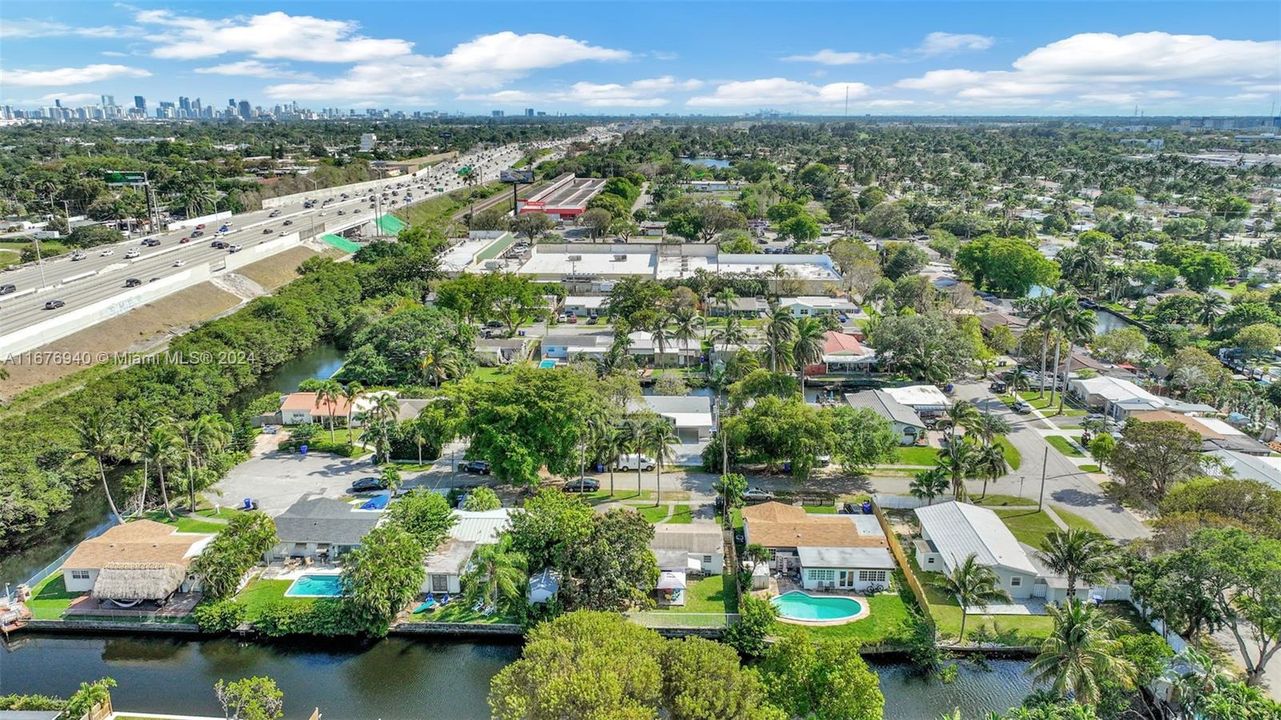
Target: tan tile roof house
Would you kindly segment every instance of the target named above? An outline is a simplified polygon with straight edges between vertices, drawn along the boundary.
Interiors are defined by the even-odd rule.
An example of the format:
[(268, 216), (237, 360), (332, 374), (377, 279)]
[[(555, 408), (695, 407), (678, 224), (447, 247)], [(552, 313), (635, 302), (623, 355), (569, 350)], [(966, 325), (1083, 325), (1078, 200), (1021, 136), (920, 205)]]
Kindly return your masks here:
[(143, 519), (112, 527), (101, 535), (81, 542), (64, 563), (62, 569), (66, 589), (71, 592), (91, 592), (95, 598), (119, 600), (161, 600), (181, 588), (186, 579), (189, 565), (214, 536), (209, 534), (181, 533), (171, 526)]
[(888, 544), (883, 534), (861, 533), (855, 515), (829, 515), (808, 513), (801, 507), (775, 502), (768, 502), (744, 508), (741, 512), (750, 534), (749, 542), (767, 547), (874, 547), (887, 548)]

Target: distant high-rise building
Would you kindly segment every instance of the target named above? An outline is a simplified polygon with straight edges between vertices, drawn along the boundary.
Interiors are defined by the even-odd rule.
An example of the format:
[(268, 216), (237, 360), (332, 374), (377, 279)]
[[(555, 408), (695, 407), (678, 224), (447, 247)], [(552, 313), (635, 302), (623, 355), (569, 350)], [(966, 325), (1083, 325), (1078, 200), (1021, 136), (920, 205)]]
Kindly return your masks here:
[(101, 105), (105, 108), (107, 108), (115, 106), (114, 96), (105, 94), (101, 96)]
[(242, 119), (248, 120), (252, 118), (252, 110), (250, 102), (247, 100), (241, 100), (239, 103), (239, 114)]
[(535, 110), (532, 108), (526, 108), (525, 111), (525, 116), (528, 117), (534, 117), (535, 115)]
[(178, 101), (178, 108), (185, 112), (189, 111), (191, 108), (190, 101), (189, 97), (179, 96)]
[(236, 100), (233, 98), (229, 98), (228, 101), (228, 105), (232, 107), (236, 107)]
[(146, 99), (142, 96), (134, 96), (134, 107), (137, 109), (145, 112), (146, 108)]
[(503, 110), (491, 110), (491, 116), (497, 118), (504, 117), (505, 113)]

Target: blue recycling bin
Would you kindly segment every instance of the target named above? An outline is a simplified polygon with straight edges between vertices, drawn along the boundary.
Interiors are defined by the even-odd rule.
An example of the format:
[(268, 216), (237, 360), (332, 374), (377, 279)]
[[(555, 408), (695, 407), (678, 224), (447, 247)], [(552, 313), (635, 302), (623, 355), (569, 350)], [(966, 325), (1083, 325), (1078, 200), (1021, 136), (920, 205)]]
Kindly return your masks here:
[(308, 445), (304, 444), (303, 444), (299, 446), (299, 451), (301, 455), (306, 455), (308, 451)]
[(873, 514), (873, 507), (871, 501), (864, 501), (861, 506), (862, 512), (863, 514), (868, 515)]
[(594, 471), (597, 473), (603, 473), (605, 470), (604, 464), (599, 462), (594, 465)]

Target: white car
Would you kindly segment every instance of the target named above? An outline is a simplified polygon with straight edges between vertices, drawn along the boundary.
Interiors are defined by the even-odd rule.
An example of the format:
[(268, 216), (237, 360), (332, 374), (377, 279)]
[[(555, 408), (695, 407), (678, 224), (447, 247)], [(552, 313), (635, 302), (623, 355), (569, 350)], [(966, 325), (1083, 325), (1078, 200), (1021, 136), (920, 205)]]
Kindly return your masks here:
[(70, 259), (73, 261), (80, 261), (85, 259), (86, 255), (82, 252), (76, 251), (78, 252), (73, 253)]
[(114, 250), (109, 248), (101, 251), (100, 256), (102, 257), (106, 257), (114, 255)]
[(655, 461), (651, 458), (641, 455), (629, 454), (619, 456), (616, 465), (616, 470), (634, 470), (638, 469), (647, 471), (652, 470), (656, 467)]
[(172, 266), (175, 267), (181, 267), (185, 266), (186, 262), (187, 261), (181, 259), (175, 260)]
[(128, 250), (124, 256), (127, 259), (131, 259), (136, 258), (140, 256), (140, 252), (137, 248), (132, 248)]

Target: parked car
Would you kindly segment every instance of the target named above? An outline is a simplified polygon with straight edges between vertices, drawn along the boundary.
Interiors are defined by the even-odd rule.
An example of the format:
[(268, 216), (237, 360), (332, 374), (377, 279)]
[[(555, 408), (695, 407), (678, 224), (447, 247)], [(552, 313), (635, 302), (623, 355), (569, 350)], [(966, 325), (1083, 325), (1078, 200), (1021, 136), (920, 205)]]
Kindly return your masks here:
[(763, 502), (776, 499), (774, 493), (758, 488), (750, 488), (743, 493), (742, 497), (745, 501), (752, 502)]
[(634, 470), (638, 469), (646, 471), (653, 470), (656, 466), (654, 459), (641, 455), (629, 454), (627, 455), (620, 455), (615, 466), (617, 470)]
[(371, 476), (358, 479), (352, 483), (349, 491), (354, 493), (379, 491), (387, 488), (386, 482), (380, 477)]
[(989, 384), (989, 391), (995, 393), (1005, 393), (1007, 390), (1007, 383), (997, 380)]
[(491, 473), (491, 466), (488, 461), (478, 460), (473, 460), (465, 463), (463, 466), (464, 471), (471, 474), (488, 475)]
[(566, 492), (597, 492), (600, 488), (599, 482), (593, 479), (584, 477), (567, 482), (561, 489)]
[(53, 310), (61, 308), (65, 306), (65, 301), (58, 299), (53, 299), (55, 300), (50, 300), (45, 303), (44, 308), (46, 310)]
[(1014, 403), (1011, 407), (1013, 411), (1019, 414), (1028, 414), (1032, 412), (1033, 408), (1029, 403), (1019, 400)]

